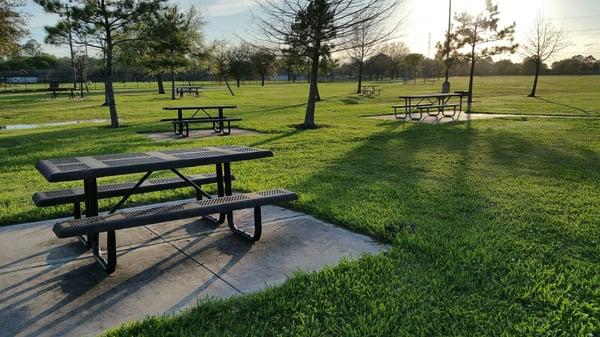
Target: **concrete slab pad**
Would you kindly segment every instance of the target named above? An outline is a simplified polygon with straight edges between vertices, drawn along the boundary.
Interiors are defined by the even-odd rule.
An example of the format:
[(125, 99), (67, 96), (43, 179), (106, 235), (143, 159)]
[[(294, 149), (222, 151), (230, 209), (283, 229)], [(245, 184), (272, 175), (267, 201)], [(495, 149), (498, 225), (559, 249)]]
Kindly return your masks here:
[(327, 265), (335, 265), (343, 258), (356, 258), (365, 253), (379, 253), (387, 247), (366, 236), (357, 234), (308, 216), (301, 216), (268, 223), (263, 226), (263, 235), (260, 241), (252, 244), (237, 238), (230, 232), (219, 232), (199, 240), (192, 238), (174, 241), (173, 244), (243, 293), (252, 292), (284, 282), (287, 276), (297, 271), (316, 271)]
[[(67, 336), (96, 335), (109, 328), (130, 320), (139, 320), (148, 315), (169, 314), (192, 305), (200, 298), (213, 297), (227, 297), (255, 291), (281, 283), (292, 273), (298, 270), (312, 271), (338, 262), (341, 257), (353, 258), (365, 253), (378, 253), (387, 247), (368, 237), (359, 235), (297, 212), (274, 206), (263, 207), (263, 236), (259, 242), (250, 244), (233, 235), (226, 225), (216, 227), (197, 219), (178, 221), (125, 230), (117, 232), (118, 263), (116, 272), (107, 277), (91, 256), (76, 239), (57, 239), (50, 229), (56, 220), (0, 228), (0, 336)], [(239, 226), (249, 226), (253, 221), (252, 210), (234, 213)]]
[[(454, 122), (462, 122), (467, 121), (503, 118), (556, 118), (579, 119), (598, 119), (598, 117), (588, 116), (574, 116), (542, 115), (510, 114), (473, 113), (466, 113), (462, 111), (457, 113), (454, 117), (428, 116), (425, 112), (420, 120), (416, 120), (406, 119), (404, 122), (432, 124), (442, 124)], [(370, 119), (404, 121), (402, 119), (398, 119), (392, 114), (384, 114), (382, 115), (365, 116), (365, 118)], [(415, 117), (419, 114), (413, 114)]]
[(167, 243), (119, 252), (117, 271), (108, 278), (95, 264), (92, 258), (81, 259), (65, 263), (0, 274), (0, 318), (1, 334), (7, 336), (69, 336), (96, 335), (108, 328), (132, 320), (139, 320), (148, 315), (168, 314), (196, 303), (199, 298), (210, 297), (228, 297), (239, 293), (220, 279)]
[[(38, 223), (0, 227), (0, 245), (3, 249), (0, 253), (0, 272), (10, 270), (65, 262), (91, 255), (76, 238), (61, 240), (57, 239), (52, 230), (53, 224), (61, 220), (55, 220), (42, 223)], [(124, 247), (148, 243), (158, 238), (145, 228), (139, 227), (119, 231), (118, 240), (119, 247)], [(102, 246), (106, 242), (102, 239)]]
[[(245, 136), (260, 135), (261, 133), (254, 131), (231, 127), (231, 135), (224, 135), (221, 133), (215, 133), (212, 129), (208, 129), (190, 130), (188, 138), (198, 138), (217, 137), (240, 136)], [(173, 132), (159, 132), (155, 133), (141, 133), (151, 139), (156, 141), (179, 140), (186, 139), (174, 134)]]

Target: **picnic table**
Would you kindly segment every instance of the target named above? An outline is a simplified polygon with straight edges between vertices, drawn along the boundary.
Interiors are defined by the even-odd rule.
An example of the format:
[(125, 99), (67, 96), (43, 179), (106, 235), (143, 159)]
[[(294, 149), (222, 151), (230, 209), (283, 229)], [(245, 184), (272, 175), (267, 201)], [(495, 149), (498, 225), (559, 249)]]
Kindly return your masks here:
[(361, 95), (364, 95), (373, 96), (376, 92), (378, 96), (379, 95), (381, 91), (377, 85), (363, 85), (365, 86), (361, 86)]
[[(224, 116), (224, 109), (237, 109), (237, 106), (233, 105), (223, 105), (221, 106), (186, 106), (164, 107), (163, 110), (172, 111), (177, 111), (177, 118), (173, 119), (173, 118), (164, 119), (160, 120), (173, 123), (173, 131), (176, 135), (180, 135), (185, 138), (185, 137), (189, 136), (189, 123), (213, 123), (213, 130), (217, 133), (230, 134), (231, 130), (231, 121), (240, 121), (240, 118), (229, 118)], [(189, 118), (183, 118), (183, 111), (195, 111)], [(217, 116), (209, 114), (207, 110), (216, 110)], [(195, 117), (201, 110), (206, 116), (202, 117)], [(228, 127), (226, 132), (225, 130), (224, 125), (227, 121)]]
[[(395, 118), (403, 119), (410, 118), (413, 120), (420, 120), (424, 111), (425, 111), (431, 116), (437, 116), (441, 113), (445, 117), (453, 117), (456, 113), (457, 108), (462, 112), (462, 107), (463, 97), (468, 96), (468, 92), (460, 91), (461, 92), (449, 93), (437, 93), (414, 95), (409, 95), (399, 96), (400, 99), (404, 100), (404, 105), (393, 105)], [(451, 99), (459, 99), (459, 104), (450, 104)], [(404, 110), (404, 117), (399, 117), (398, 109)], [(453, 110), (452, 115), (449, 115), (444, 112), (449, 109)], [(418, 118), (415, 118), (411, 115), (416, 112), (420, 114)], [(435, 111), (432, 114), (431, 110)]]
[(190, 95), (194, 92), (196, 96), (199, 96), (203, 87), (199, 86), (184, 86), (180, 87), (177, 87), (176, 89), (176, 93), (181, 97), (183, 97), (185, 91), (186, 92)]
[(73, 88), (64, 88), (52, 87), (48, 89), (50, 96), (51, 99), (56, 99), (58, 98), (60, 93), (66, 93), (69, 97), (69, 99), (75, 99), (76, 95), (75, 94), (75, 89)]
[[(85, 218), (71, 220), (55, 224), (53, 230), (58, 238), (78, 237), (92, 252), (100, 266), (110, 275), (116, 268), (116, 230), (126, 228), (180, 219), (202, 216), (218, 224), (227, 221), (230, 229), (236, 234), (251, 241), (259, 240), (261, 232), (260, 206), (271, 203), (296, 200), (297, 196), (292, 192), (280, 189), (232, 196), (232, 184), (231, 163), (270, 157), (274, 154), (268, 150), (231, 145), (210, 147), (181, 150), (152, 151), (139, 153), (113, 154), (42, 160), (36, 164), (36, 169), (50, 182), (83, 181), (85, 206)], [(199, 200), (189, 204), (174, 206), (170, 205), (150, 209), (116, 213), (136, 190), (141, 187), (152, 173), (160, 170), (169, 170), (196, 190)], [(98, 178), (130, 174), (144, 173), (143, 177), (110, 209), (108, 215), (98, 216)], [(217, 199), (210, 196), (194, 183), (178, 171), (183, 168), (196, 167), (214, 164), (216, 173)], [(233, 221), (233, 209), (255, 208), (255, 228), (253, 236), (236, 227)], [(107, 232), (107, 259), (103, 258), (99, 243), (99, 232)], [(209, 215), (219, 213), (218, 221)]]

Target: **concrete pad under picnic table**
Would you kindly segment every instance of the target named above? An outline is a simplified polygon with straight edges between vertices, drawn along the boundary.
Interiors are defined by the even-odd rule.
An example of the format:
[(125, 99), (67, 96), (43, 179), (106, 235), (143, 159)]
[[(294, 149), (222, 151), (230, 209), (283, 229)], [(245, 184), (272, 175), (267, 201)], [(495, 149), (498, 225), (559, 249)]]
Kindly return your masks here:
[(221, 137), (236, 136), (245, 136), (260, 135), (261, 133), (254, 131), (233, 127), (232, 126), (230, 135), (226, 135), (222, 133), (217, 133), (212, 129), (197, 129), (189, 131), (189, 136), (184, 138), (179, 135), (175, 135), (172, 131), (167, 132), (140, 133), (151, 139), (157, 141), (180, 140), (184, 140), (190, 138), (194, 139), (195, 138)]
[[(400, 118), (396, 118), (394, 114), (386, 114), (366, 116), (364, 118), (370, 119), (383, 120), (402, 121), (414, 123), (435, 124), (442, 124), (454, 122), (460, 122), (491, 119), (506, 118), (554, 118), (577, 119), (596, 119), (599, 117), (591, 116), (570, 116), (548, 115), (516, 114), (477, 113), (467, 113), (463, 111), (457, 111), (456, 115), (452, 117), (444, 117), (440, 114), (439, 116), (430, 116), (424, 112), (422, 118), (415, 120), (408, 118), (404, 120)], [(405, 114), (399, 111), (398, 116), (402, 116)], [(417, 117), (419, 113), (413, 113), (412, 116)]]
[[(69, 336), (96, 335), (109, 328), (131, 320), (138, 320), (150, 315), (171, 314), (195, 304), (201, 298), (226, 298), (263, 289), (268, 286), (279, 284), (295, 271), (311, 271), (335, 264), (342, 258), (355, 258), (365, 253), (379, 253), (387, 247), (372, 239), (329, 224), (307, 215), (275, 206), (263, 207), (263, 238), (253, 245), (234, 236), (225, 225), (217, 227), (201, 219), (191, 219), (117, 231), (118, 265), (114, 274), (107, 276), (96, 264), (93, 258), (76, 239), (57, 239), (50, 229), (56, 220), (9, 226), (0, 228), (0, 330), (0, 336)], [(235, 219), (239, 226), (246, 227), (252, 223), (252, 211), (235, 212)]]

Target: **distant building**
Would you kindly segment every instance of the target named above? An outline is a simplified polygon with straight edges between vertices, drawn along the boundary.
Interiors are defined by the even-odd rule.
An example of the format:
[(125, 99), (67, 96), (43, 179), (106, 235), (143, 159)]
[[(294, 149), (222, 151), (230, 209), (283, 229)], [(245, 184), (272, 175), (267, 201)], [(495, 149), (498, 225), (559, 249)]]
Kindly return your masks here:
[(38, 83), (38, 77), (36, 76), (13, 76), (9, 77), (5, 77), (6, 83), (13, 84), (25, 84)]

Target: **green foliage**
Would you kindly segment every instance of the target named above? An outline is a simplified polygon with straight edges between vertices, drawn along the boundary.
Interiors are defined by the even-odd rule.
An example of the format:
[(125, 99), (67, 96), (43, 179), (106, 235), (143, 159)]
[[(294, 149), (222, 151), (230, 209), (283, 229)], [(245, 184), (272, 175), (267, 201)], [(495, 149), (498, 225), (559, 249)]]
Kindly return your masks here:
[(251, 52), (250, 59), (253, 68), (261, 77), (261, 85), (264, 85), (265, 77), (271, 73), (272, 73), (275, 68), (276, 64), (276, 55), (268, 50), (260, 49), (256, 49)]
[[(263, 132), (258, 136), (219, 137), (155, 143), (141, 133), (170, 131), (159, 119), (167, 117), (160, 108), (170, 104), (167, 98), (152, 94), (153, 89), (135, 91), (128, 88), (119, 93), (126, 128), (115, 129), (89, 124), (15, 131), (0, 131), (0, 224), (10, 224), (70, 215), (71, 207), (36, 208), (30, 198), (34, 191), (80, 187), (80, 182), (50, 184), (33, 168), (36, 161), (44, 158), (236, 144), (272, 149), (275, 158), (234, 165), (236, 192), (281, 187), (296, 191), (301, 197), (293, 208), (390, 243), (390, 251), (312, 273), (298, 273), (280, 287), (223, 301), (202, 301), (197, 307), (174, 316), (152, 317), (108, 331), (107, 336), (445, 336), (597, 336), (600, 331), (600, 237), (600, 194), (600, 138), (596, 136), (600, 121), (569, 118), (506, 118), (465, 123), (431, 125), (364, 119), (361, 115), (389, 112), (398, 95), (431, 92), (439, 89), (439, 84), (406, 86), (393, 82), (379, 82), (383, 90), (379, 97), (356, 97), (353, 83), (322, 83), (321, 118), (328, 127), (315, 130), (298, 130), (289, 125), (304, 114), (306, 84), (242, 86), (233, 98), (225, 90), (208, 92), (206, 98), (184, 97), (181, 105), (203, 103), (239, 105), (240, 127)], [(521, 92), (529, 87), (529, 77), (482, 77), (475, 107), (479, 112), (584, 116), (600, 117), (600, 77), (549, 77), (541, 99), (526, 99)], [(101, 92), (94, 92), (85, 100), (49, 100), (43, 93), (0, 94), (0, 116), (3, 124), (47, 122), (103, 117)], [(193, 191), (180, 190), (133, 196), (134, 205), (194, 196)], [(450, 78), (456, 88), (467, 86), (467, 78)], [(133, 177), (107, 178), (100, 183), (121, 182)], [(116, 199), (100, 203), (104, 210)]]
[(456, 44), (455, 48), (459, 50), (466, 46), (470, 48), (463, 55), (471, 61), (475, 61), (480, 58), (486, 58), (491, 56), (509, 52), (514, 53), (519, 45), (514, 43), (515, 23), (511, 25), (501, 28), (499, 26), (499, 10), (498, 5), (493, 4), (491, 0), (486, 0), (486, 8), (485, 12), (475, 15), (464, 12), (455, 16), (455, 20), (458, 24), (451, 37)]
[(20, 49), (19, 40), (28, 34), (24, 14), (18, 11), (18, 7), (22, 5), (22, 1), (8, 0), (0, 0), (0, 59), (17, 54)]
[(0, 62), (0, 70), (6, 71), (9, 70), (15, 71), (16, 70), (46, 70), (51, 69), (57, 66), (58, 60), (55, 56), (48, 54), (43, 53), (37, 56), (27, 57), (22, 57), (20, 56), (11, 58), (4, 62)]
[(319, 58), (323, 57), (325, 58), (329, 56), (334, 45), (330, 42), (335, 39), (337, 32), (334, 22), (335, 16), (334, 10), (330, 8), (330, 3), (326, 0), (316, 0), (308, 3), (305, 9), (299, 10), (295, 17), (295, 20), (291, 27), (291, 33), (285, 37), (286, 41), (289, 45), (291, 50), (296, 54), (307, 57), (318, 62)]

